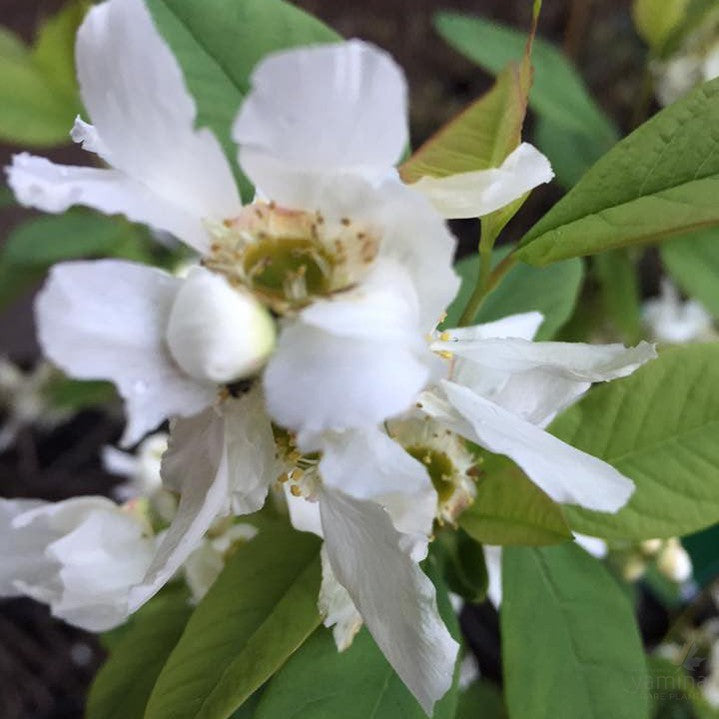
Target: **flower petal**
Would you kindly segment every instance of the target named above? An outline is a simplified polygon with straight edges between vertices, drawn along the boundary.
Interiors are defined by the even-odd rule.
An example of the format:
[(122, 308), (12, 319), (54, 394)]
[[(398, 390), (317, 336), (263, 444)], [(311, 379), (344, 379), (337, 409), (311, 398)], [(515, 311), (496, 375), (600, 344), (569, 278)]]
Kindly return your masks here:
[(56, 165), (43, 158), (23, 153), (14, 156), (12, 164), (7, 170), (8, 182), (20, 204), (51, 213), (60, 213), (75, 205), (89, 206), (106, 214), (123, 214), (131, 220), (147, 224), (172, 233), (199, 251), (207, 249), (209, 239), (200, 217), (187, 210), (185, 206), (169, 201), (146, 186), (118, 170)]
[(347, 590), (374, 639), (397, 673), (417, 699), (427, 714), (431, 715), (434, 704), (451, 686), (458, 645), (450, 635), (438, 613), (434, 586), (417, 565), (401, 548), (401, 536), (384, 510), (374, 502), (352, 498), (338, 491), (324, 490), (320, 498), (320, 504), (327, 556), (336, 578)]
[(466, 438), (479, 444), (492, 452), (507, 456), (516, 462), (541, 489), (557, 502), (575, 504), (598, 511), (616, 512), (627, 502), (634, 489), (633, 482), (606, 463), (574, 448), (532, 424), (466, 388), (451, 382), (443, 381), (442, 386), (452, 407), (445, 406), (425, 392), (420, 401), (424, 410)]
[(166, 533), (142, 581), (131, 590), (129, 603), (131, 611), (135, 611), (159, 591), (181, 567), (184, 562), (200, 545), (205, 534), (215, 519), (229, 508), (229, 474), (225, 450), (225, 432), (224, 421), (214, 408), (208, 408), (196, 416), (175, 421), (171, 430), (168, 450), (164, 456), (161, 469), (165, 487), (181, 494), (177, 513)]
[(409, 186), (424, 194), (444, 217), (451, 219), (482, 217), (511, 203), (539, 185), (550, 181), (554, 176), (550, 163), (546, 157), (530, 144), (524, 142), (505, 159), (500, 167), (480, 171), (466, 172), (439, 178), (426, 176)]
[(407, 270), (391, 258), (380, 258), (374, 264), (369, 273), (356, 288), (344, 292), (331, 299), (316, 301), (300, 313), (302, 322), (339, 336), (373, 339), (379, 342), (401, 342), (424, 349), (425, 345), (419, 322), (419, 301), (417, 290)]
[(36, 531), (20, 530), (15, 525), (15, 519), (32, 510), (45, 506), (42, 501), (20, 499), (16, 500), (0, 499), (0, 544), (3, 548), (0, 558), (0, 596), (5, 597), (21, 596), (22, 592), (18, 589), (15, 583), (19, 578), (30, 582), (35, 577), (42, 577), (50, 571), (52, 564), (44, 555), (44, 549), (54, 537), (53, 533), (46, 530)]
[(26, 561), (26, 565), (16, 567), (14, 585), (20, 592), (51, 605), (53, 614), (73, 624), (91, 631), (105, 631), (123, 622), (128, 616), (128, 594), (131, 586), (141, 579), (152, 557), (153, 541), (145, 535), (145, 524), (104, 497), (82, 497), (55, 503), (42, 502), (15, 516), (11, 525), (9, 554), (15, 561), (20, 557)]
[(346, 589), (338, 582), (332, 570), (324, 544), (321, 551), (322, 569), (322, 580), (318, 602), (318, 607), (324, 618), (323, 622), (324, 626), (333, 628), (333, 634), (338, 651), (344, 651), (350, 646), (356, 634), (361, 628), (363, 623), (362, 619)]
[(411, 537), (413, 558), (418, 562), (426, 556), (428, 538), (431, 533), (433, 521), (437, 510), (437, 495), (425, 467), (410, 455), (396, 442), (377, 428), (324, 436), (322, 443), (322, 457), (319, 468), (324, 485), (329, 488), (341, 491), (355, 499), (375, 501), (386, 509), (398, 531)]
[(240, 164), (254, 183), (263, 189), (267, 188), (265, 157), (276, 159), (292, 169), (321, 171), (360, 168), (392, 168), (399, 158), (407, 142), (407, 91), (403, 73), (388, 54), (366, 43), (355, 41), (290, 50), (272, 55), (260, 62), (251, 76), (252, 89), (243, 105), (233, 128), (233, 136), (240, 146)]
[(195, 130), (196, 110), (194, 101), (186, 87), (181, 69), (169, 48), (156, 29), (143, 0), (110, 0), (91, 8), (77, 33), (76, 56), (82, 99), (91, 117), (104, 159), (112, 166), (196, 219), (210, 218), (218, 220), (235, 216), (240, 208), (240, 200), (230, 167), (217, 140), (207, 128)]
[(168, 417), (192, 415), (213, 401), (216, 389), (211, 385), (201, 385), (180, 372), (165, 349), (164, 336), (168, 316), (180, 280), (156, 269), (124, 261), (104, 260), (92, 262), (72, 262), (56, 265), (36, 301), (36, 317), (41, 345), (50, 359), (69, 374), (82, 379), (107, 379), (114, 382), (125, 401), (128, 421), (122, 442), (125, 446), (133, 444)]
[(229, 477), (229, 486), (233, 509), (236, 515), (248, 514), (259, 510), (263, 506), (269, 487), (276, 479), (280, 471), (276, 457), (275, 443), (270, 420), (264, 406), (264, 399), (260, 388), (259, 385), (237, 399), (229, 399), (224, 402), (222, 407), (225, 424), (225, 447)]
[(627, 348), (620, 344), (602, 345), (545, 342), (535, 343), (520, 339), (509, 338), (462, 342), (434, 343), (433, 349), (449, 349), (458, 356), (452, 375), (453, 382), (470, 387), (474, 391), (535, 425), (545, 426), (561, 411), (569, 406), (585, 393), (593, 382), (608, 381), (629, 375), (646, 362), (656, 357), (654, 346), (644, 342), (633, 348)]
[[(508, 316), (496, 321), (465, 327), (449, 329), (449, 333), (451, 337), (450, 342), (465, 342), (492, 339), (517, 338), (528, 340), (533, 340), (544, 319), (540, 312), (533, 311)], [(446, 341), (440, 340), (433, 344), (433, 350), (437, 351), (451, 349), (455, 349), (446, 346)]]
[(299, 433), (298, 442), (303, 443), (303, 437), (329, 430), (340, 430), (352, 427), (372, 426), (407, 409), (426, 382), (429, 373), (427, 365), (418, 358), (414, 348), (402, 342), (383, 343), (368, 339), (338, 336), (297, 321), (283, 328), (276, 349), (265, 371), (263, 380), (268, 410), (273, 419), (281, 426)]

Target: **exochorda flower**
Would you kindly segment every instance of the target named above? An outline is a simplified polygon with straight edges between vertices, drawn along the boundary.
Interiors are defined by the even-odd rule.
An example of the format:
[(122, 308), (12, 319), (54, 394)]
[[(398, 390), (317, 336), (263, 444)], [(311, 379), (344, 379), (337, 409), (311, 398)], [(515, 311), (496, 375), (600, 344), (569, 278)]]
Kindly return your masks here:
[[(56, 265), (36, 305), (40, 339), (47, 356), (74, 377), (112, 379), (125, 399), (128, 423), (122, 442), (130, 446), (165, 419), (172, 419), (169, 446), (162, 463), (163, 486), (180, 497), (176, 516), (142, 576), (130, 587), (125, 609), (131, 613), (160, 589), (200, 546), (218, 516), (254, 512), (262, 506), (271, 483), (283, 478), (293, 525), (324, 537), (321, 605), (340, 647), (347, 646), (361, 621), (427, 712), (450, 685), (457, 647), (438, 615), (434, 588), (417, 564), (426, 554), (435, 516), (451, 522), (472, 497), (471, 459), (456, 435), (441, 451), (437, 434), (448, 430), (513, 458), (553, 497), (612, 510), (627, 500), (632, 484), (603, 463), (566, 446), (537, 428), (597, 381), (628, 373), (651, 355), (647, 350), (578, 349), (562, 359), (565, 349), (532, 349), (524, 328), (502, 349), (482, 335), (487, 329), (463, 330), (431, 343), (426, 340), (459, 285), (451, 266), (454, 243), (441, 215), (475, 216), (496, 210), (552, 176), (546, 158), (524, 144), (498, 169), (404, 186), (394, 168), (407, 142), (405, 80), (388, 55), (358, 41), (270, 55), (257, 66), (233, 129), (241, 169), (258, 188), (258, 200), (242, 208), (229, 165), (211, 132), (194, 128), (196, 110), (173, 55), (157, 33), (142, 0), (110, 0), (91, 9), (77, 36), (77, 62), (82, 96), (94, 125), (78, 120), (72, 136), (109, 165), (110, 169), (66, 168), (26, 155), (16, 157), (7, 177), (20, 202), (54, 213), (79, 203), (169, 231), (200, 253), (202, 264), (181, 278), (150, 267), (110, 260)], [(461, 378), (440, 356), (450, 351), (467, 358)], [(513, 326), (537, 325), (537, 317), (510, 321)], [(423, 389), (421, 402), (424, 419), (412, 408)]]
[(645, 301), (642, 306), (642, 319), (650, 337), (655, 341), (680, 344), (696, 341), (709, 340), (716, 337), (712, 317), (700, 303), (693, 299), (682, 300), (677, 289), (670, 280), (662, 278), (660, 296)]
[(49, 399), (49, 386), (58, 374), (48, 363), (42, 362), (27, 373), (5, 357), (0, 356), (0, 413), (5, 416), (0, 426), (0, 452), (11, 446), (22, 429), (29, 426), (35, 426), (50, 429), (67, 418), (67, 411), (53, 406)]

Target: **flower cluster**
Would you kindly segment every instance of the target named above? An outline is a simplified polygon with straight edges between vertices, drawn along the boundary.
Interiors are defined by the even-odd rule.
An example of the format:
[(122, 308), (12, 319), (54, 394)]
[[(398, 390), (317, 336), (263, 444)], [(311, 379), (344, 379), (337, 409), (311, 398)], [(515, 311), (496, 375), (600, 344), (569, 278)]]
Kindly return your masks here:
[[(105, 498), (81, 498), (55, 504), (17, 500), (0, 503), (0, 532), (8, 548), (0, 565), (0, 593), (24, 593), (51, 604), (55, 614), (88, 629), (105, 630), (122, 622), (182, 570), (198, 578), (198, 550), (222, 555), (232, 543), (252, 536), (232, 519), (261, 509), (271, 489), (280, 487), (294, 527), (323, 536), (323, 581), (318, 602), (343, 649), (363, 622), (396, 671), (427, 711), (450, 686), (457, 647), (437, 612), (434, 586), (420, 568), (436, 521), (453, 523), (474, 497), (476, 446), (511, 458), (553, 500), (613, 513), (627, 502), (634, 484), (611, 466), (564, 443), (544, 430), (552, 419), (597, 383), (625, 376), (656, 355), (649, 344), (596, 346), (532, 341), (543, 319), (539, 313), (516, 315), (494, 323), (440, 332), (435, 329), (459, 285), (452, 264), (455, 243), (444, 217), (482, 215), (497, 210), (553, 176), (544, 156), (523, 144), (498, 168), (404, 185), (395, 168), (407, 144), (407, 90), (402, 72), (384, 52), (359, 41), (287, 51), (260, 61), (233, 127), (240, 168), (256, 187), (256, 201), (243, 206), (228, 161), (212, 133), (195, 127), (196, 109), (179, 67), (141, 0), (110, 0), (91, 9), (78, 34), (77, 59), (82, 97), (93, 124), (77, 119), (72, 136), (108, 168), (60, 167), (40, 158), (19, 154), (7, 174), (20, 202), (53, 213), (81, 204), (170, 232), (198, 253), (197, 264), (183, 277), (131, 262), (109, 260), (63, 263), (55, 267), (36, 304), (40, 342), (50, 360), (75, 378), (113, 380), (124, 400), (128, 420), (122, 443), (127, 448), (170, 419), (169, 446), (162, 459), (162, 489), (139, 482), (139, 492), (156, 504), (153, 516), (133, 498), (121, 506)], [(158, 535), (148, 518), (163, 514), (167, 525)], [(197, 578), (199, 597), (209, 582)]]

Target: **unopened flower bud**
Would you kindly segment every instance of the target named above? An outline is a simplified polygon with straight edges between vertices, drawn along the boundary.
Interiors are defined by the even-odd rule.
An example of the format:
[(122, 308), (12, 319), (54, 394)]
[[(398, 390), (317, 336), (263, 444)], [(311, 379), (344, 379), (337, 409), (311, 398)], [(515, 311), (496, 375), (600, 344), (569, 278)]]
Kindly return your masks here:
[(625, 581), (630, 582), (634, 582), (643, 576), (646, 570), (646, 563), (639, 555), (632, 555), (627, 560), (622, 567), (622, 575)]
[(682, 583), (688, 581), (692, 574), (692, 563), (688, 553), (681, 544), (678, 539), (672, 538), (667, 541), (665, 546), (657, 560), (657, 567), (662, 574), (672, 581), (678, 583)]
[(663, 544), (662, 539), (652, 539), (641, 542), (640, 547), (642, 554), (649, 557), (654, 556), (660, 552), (662, 548)]
[(166, 338), (171, 354), (182, 369), (195, 379), (221, 384), (233, 382), (250, 376), (260, 369), (272, 351), (275, 341), (275, 327), (271, 315), (259, 301), (246, 291), (234, 289), (225, 278), (202, 268), (192, 270), (178, 292), (172, 307), (166, 333)]

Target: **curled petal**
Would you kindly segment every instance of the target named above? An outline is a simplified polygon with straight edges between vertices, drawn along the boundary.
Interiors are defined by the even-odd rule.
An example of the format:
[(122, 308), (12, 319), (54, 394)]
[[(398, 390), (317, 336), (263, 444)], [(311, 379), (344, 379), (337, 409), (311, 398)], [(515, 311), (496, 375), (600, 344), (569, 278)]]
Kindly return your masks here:
[(426, 176), (409, 186), (425, 195), (444, 217), (451, 219), (482, 217), (504, 207), (527, 193), (538, 185), (549, 182), (554, 176), (551, 166), (546, 157), (530, 144), (523, 143), (507, 157), (498, 168), (461, 173), (439, 178)]

